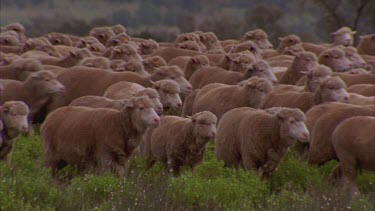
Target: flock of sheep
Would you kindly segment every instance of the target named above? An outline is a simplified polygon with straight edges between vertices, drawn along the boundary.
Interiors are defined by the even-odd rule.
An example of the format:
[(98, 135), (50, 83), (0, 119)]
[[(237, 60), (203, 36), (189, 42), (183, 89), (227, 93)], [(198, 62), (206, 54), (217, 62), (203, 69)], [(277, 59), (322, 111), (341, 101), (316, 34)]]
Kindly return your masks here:
[[(331, 34), (333, 42), (329, 44), (316, 44), (304, 42), (296, 35), (289, 35), (281, 38), (278, 46), (275, 50), (262, 29), (247, 32), (240, 40), (219, 40), (214, 33), (197, 31), (178, 35), (174, 43), (163, 43), (128, 36), (124, 27), (120, 25), (93, 28), (88, 36), (82, 37), (59, 33), (51, 33), (35, 38), (26, 38), (24, 26), (16, 22), (3, 27), (0, 36), (0, 159), (4, 159), (11, 150), (14, 139), (20, 134), (27, 134), (32, 124), (41, 123), (41, 134), (46, 166), (52, 169), (53, 174), (66, 165), (71, 164), (81, 169), (91, 168), (100, 171), (110, 171), (120, 176), (126, 175), (128, 161), (134, 156), (143, 156), (150, 166), (157, 161), (163, 162), (171, 173), (178, 175), (181, 166), (186, 165), (193, 168), (202, 162), (207, 143), (214, 140), (217, 159), (225, 162), (225, 166), (257, 171), (262, 177), (272, 175), (281, 159), (291, 147), (310, 163), (320, 165), (333, 159), (340, 160), (329, 177), (355, 194), (359, 193), (354, 181), (358, 168), (375, 171), (375, 34), (362, 36), (357, 47), (353, 47), (353, 31), (346, 26)], [(162, 115), (166, 108), (171, 113), (181, 113), (182, 116)]]

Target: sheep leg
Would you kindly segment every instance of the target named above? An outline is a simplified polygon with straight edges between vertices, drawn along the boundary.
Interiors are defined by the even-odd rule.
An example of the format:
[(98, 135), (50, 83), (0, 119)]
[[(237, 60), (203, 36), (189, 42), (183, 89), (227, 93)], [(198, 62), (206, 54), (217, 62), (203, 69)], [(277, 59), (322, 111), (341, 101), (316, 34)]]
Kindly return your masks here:
[(328, 181), (333, 184), (336, 184), (337, 183), (340, 178), (341, 180), (342, 174), (342, 172), (340, 167), (340, 163), (336, 165), (332, 170), (329, 176)]
[(168, 163), (168, 167), (169, 171), (173, 173), (175, 175), (173, 176), (178, 176), (180, 172), (180, 166), (182, 165), (182, 161), (178, 159), (171, 159), (166, 163)]
[(348, 156), (341, 159), (340, 157), (340, 165), (342, 173), (342, 176), (343, 186), (349, 188), (350, 194), (356, 196), (360, 194), (360, 193), (355, 183), (356, 173), (357, 175), (357, 170), (356, 168), (357, 164), (355, 158), (351, 156)]
[(268, 150), (267, 155), (267, 160), (265, 164), (264, 164), (262, 168), (263, 170), (263, 175), (266, 176), (270, 176), (277, 168), (277, 166), (281, 158), (281, 157), (275, 150), (271, 149), (272, 150)]
[(246, 170), (255, 170), (255, 172), (258, 168), (257, 164), (256, 159), (250, 156), (243, 156), (242, 159), (242, 167)]

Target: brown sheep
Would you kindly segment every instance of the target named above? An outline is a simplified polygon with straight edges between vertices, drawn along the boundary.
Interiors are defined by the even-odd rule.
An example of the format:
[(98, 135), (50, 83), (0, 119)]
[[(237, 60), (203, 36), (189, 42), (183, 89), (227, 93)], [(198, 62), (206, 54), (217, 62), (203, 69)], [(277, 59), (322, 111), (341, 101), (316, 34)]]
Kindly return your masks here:
[(2, 28), (2, 31), (13, 31), (17, 33), (18, 35), (19, 40), (22, 42), (23, 42), (27, 39), (25, 33), (26, 30), (25, 29), (23, 25), (19, 23), (12, 23), (7, 25)]
[(357, 84), (359, 85), (354, 85), (349, 87), (347, 90), (348, 92), (353, 93), (361, 94), (361, 95), (369, 97), (371, 96), (375, 96), (375, 84)]
[(21, 57), (26, 58), (38, 58), (48, 56), (56, 57), (57, 58), (61, 58), (63, 57), (62, 54), (60, 54), (54, 46), (50, 45), (44, 45), (36, 47), (34, 50), (32, 50), (28, 51), (22, 54)]
[(78, 65), (78, 66), (91, 67), (103, 69), (110, 69), (111, 63), (111, 62), (108, 58), (104, 57), (97, 56), (93, 57), (88, 57), (83, 59)]
[[(195, 41), (199, 45), (202, 52), (205, 52), (207, 49), (205, 45), (200, 41), (200, 38), (198, 34), (196, 33), (185, 33), (183, 34), (179, 34), (176, 39), (175, 42), (175, 44), (180, 43), (187, 41)], [(165, 60), (168, 62), (170, 62), (166, 60), (168, 59)]]
[(287, 46), (288, 47), (298, 44), (302, 43), (301, 39), (296, 35), (292, 34), (284, 37), (280, 37), (278, 38), (280, 42), (278, 47), (277, 50), (279, 54), (282, 54)]
[(353, 47), (344, 47), (342, 48), (345, 53), (345, 57), (349, 59), (353, 66), (353, 68), (364, 68), (366, 67), (366, 63), (361, 56), (357, 53), (357, 49)]
[(255, 76), (246, 81), (244, 85), (228, 85), (215, 83), (207, 85), (201, 88), (196, 95), (193, 105), (192, 114), (197, 113), (201, 111), (209, 111), (213, 113), (220, 120), (222, 116), (227, 112), (234, 108), (241, 107), (247, 107), (260, 108), (263, 99), (268, 93), (272, 91), (272, 83), (266, 79), (260, 78)]
[(335, 151), (340, 162), (333, 170), (330, 176), (331, 178), (339, 171), (339, 180), (341, 180), (341, 186), (349, 189), (350, 194), (355, 195), (359, 195), (359, 191), (355, 183), (356, 176), (358, 170), (366, 170), (375, 171), (375, 157), (373, 152), (375, 151), (375, 116), (358, 116), (346, 119), (337, 126), (332, 135), (332, 141)]
[(349, 27), (343, 26), (345, 27), (342, 27), (338, 30), (337, 31), (330, 34), (333, 40), (333, 45), (342, 45), (346, 47), (354, 45), (353, 44), (353, 37), (356, 32), (351, 30)]
[(206, 46), (207, 50), (207, 52), (210, 51), (222, 50), (222, 46), (221, 46), (217, 37), (214, 32), (203, 32), (205, 33), (201, 33), (197, 36), (199, 36), (201, 42)]
[(137, 50), (133, 44), (127, 43), (129, 44), (124, 44), (117, 46), (113, 48), (110, 54), (109, 59), (113, 60), (115, 59), (119, 59), (123, 60), (127, 62), (132, 60), (136, 60), (141, 61), (143, 60), (141, 56), (138, 54)]
[(86, 36), (88, 37), (81, 37), (79, 41), (75, 44), (75, 47), (80, 48), (87, 48), (89, 45), (94, 44), (100, 43), (101, 44), (98, 39), (95, 39), (97, 38), (90, 36)]
[(32, 122), (37, 114), (43, 111), (45, 107), (49, 102), (53, 96), (64, 92), (64, 86), (57, 80), (55, 75), (48, 71), (44, 70), (35, 73), (31, 75), (23, 82), (13, 81), (5, 86), (1, 96), (0, 97), (0, 103), (15, 100), (24, 102), (28, 105), (30, 110), (29, 118)]
[(131, 97), (148, 96), (149, 98), (152, 102), (154, 106), (154, 110), (160, 115), (163, 111), (163, 106), (160, 101), (160, 97), (158, 93), (155, 89), (151, 88), (146, 88), (136, 83), (135, 83), (123, 81), (113, 84), (112, 86), (108, 87), (103, 96), (116, 100), (127, 100), (131, 98)]
[(27, 133), (29, 129), (28, 121), (27, 119), (29, 112), (29, 110), (26, 104), (20, 101), (9, 101), (0, 106), (0, 121), (1, 125), (0, 132), (0, 160), (5, 159), (7, 155), (11, 150), (13, 144), (12, 142), (18, 135)]
[(74, 66), (78, 64), (85, 58), (90, 57), (87, 55), (91, 55), (91, 53), (86, 49), (81, 49), (74, 51), (70, 51), (68, 55), (62, 58), (50, 57), (40, 58), (41, 63), (45, 65), (50, 65), (62, 67), (66, 67), (65, 68)]
[(209, 66), (209, 61), (206, 55), (197, 55), (191, 57), (189, 56), (177, 57), (171, 60), (168, 64), (169, 65), (176, 65), (180, 67), (183, 71), (184, 72), (187, 79), (190, 79), (191, 75), (197, 70), (205, 66)]
[(162, 66), (166, 66), (167, 64), (165, 60), (162, 57), (158, 56), (149, 56), (143, 60), (143, 64), (145, 68), (146, 71), (150, 73), (153, 73), (155, 69)]
[(238, 56), (232, 59), (231, 62), (229, 69), (229, 70), (237, 72), (246, 72), (249, 65), (250, 65), (256, 62), (257, 60), (257, 59), (253, 54), (248, 52), (249, 51), (244, 51), (246, 52), (241, 52)]
[(136, 42), (136, 43), (140, 49), (140, 54), (143, 55), (149, 55), (156, 51), (159, 47), (159, 44), (155, 41), (151, 39), (150, 39), (140, 42)]
[(301, 53), (296, 55), (291, 65), (287, 70), (282, 76), (279, 82), (282, 84), (289, 84), (293, 85), (297, 83), (299, 79), (303, 76), (303, 72), (307, 72), (313, 68), (317, 65), (318, 65), (317, 61), (317, 57), (312, 53), (308, 52), (303, 52)]
[(260, 49), (269, 49), (273, 48), (273, 46), (268, 40), (268, 36), (266, 32), (264, 30), (260, 29), (256, 29), (256, 30), (246, 32), (242, 39), (240, 41), (241, 43), (246, 41), (249, 40), (253, 41)]
[(280, 160), (287, 152), (289, 147), (293, 145), (296, 139), (302, 142), (309, 142), (309, 133), (304, 123), (305, 119), (305, 115), (299, 109), (281, 108), (272, 108), (265, 111), (246, 107), (234, 109), (223, 115), (218, 125), (218, 131), (215, 146), (216, 156), (218, 160), (224, 161), (225, 165), (229, 167), (242, 168), (246, 170), (253, 170), (262, 172), (262, 175), (269, 176), (275, 171)]
[(264, 101), (263, 108), (280, 107), (298, 108), (304, 112), (306, 112), (311, 108), (316, 105), (328, 102), (348, 102), (349, 98), (348, 94), (345, 90), (346, 86), (344, 82), (340, 78), (336, 77), (331, 77), (322, 81), (319, 86), (314, 93), (308, 92), (302, 92), (288, 91), (280, 92), (274, 91), (265, 97)]
[(281, 54), (286, 55), (291, 55), (293, 56), (298, 54), (304, 51), (305, 51), (302, 45), (301, 44), (301, 43), (297, 44), (291, 46), (285, 47)]
[(116, 25), (110, 27), (113, 32), (117, 35), (117, 34), (126, 33), (126, 28), (120, 24), (116, 24)]
[(83, 96), (72, 101), (69, 105), (70, 106), (83, 106), (93, 108), (105, 108), (114, 109), (119, 111), (126, 105), (127, 101), (128, 100), (115, 100), (100, 96)]
[(89, 33), (90, 36), (97, 38), (99, 42), (101, 42), (105, 46), (108, 40), (108, 39), (114, 36), (115, 36), (115, 34), (112, 30), (111, 28), (107, 27), (96, 27), (92, 29), (91, 29)]
[(109, 38), (106, 43), (105, 46), (107, 48), (114, 46), (118, 46), (122, 44), (127, 43), (131, 40), (130, 36), (125, 33), (121, 33)]
[(254, 54), (255, 58), (259, 60), (262, 59), (262, 51), (254, 42), (250, 41), (246, 41), (246, 42), (241, 43), (233, 47), (233, 49), (228, 52), (231, 53), (237, 53), (247, 51), (252, 52), (250, 53)]
[(127, 71), (136, 73), (143, 76), (149, 76), (149, 73), (146, 71), (145, 70), (143, 63), (137, 60), (131, 60), (133, 61), (125, 62), (119, 65), (115, 68), (114, 67), (113, 71), (118, 72), (125, 72)]
[(100, 69), (93, 71), (89, 69), (78, 67), (71, 68), (58, 76), (58, 80), (66, 87), (65, 95), (61, 98), (54, 100), (49, 109), (50, 111), (62, 106), (66, 106), (73, 100), (81, 96), (90, 95), (102, 96), (107, 88), (116, 83), (122, 81), (137, 83), (145, 87), (152, 87), (151, 81), (157, 81), (165, 79), (170, 79), (176, 81), (179, 85), (182, 93), (186, 94), (192, 91), (192, 88), (190, 84), (185, 78), (183, 72), (176, 66), (165, 66), (157, 69), (154, 73), (149, 76), (142, 76), (138, 74), (130, 72), (112, 72)]
[(3, 46), (18, 46), (20, 42), (17, 36), (1, 33), (0, 34), (0, 45)]
[(202, 51), (198, 43), (194, 41), (188, 40), (190, 41), (187, 41), (180, 43), (175, 44), (175, 47), (178, 48), (190, 50), (195, 51), (202, 52)]
[(174, 175), (179, 175), (180, 167), (186, 165), (193, 168), (203, 162), (203, 157), (206, 149), (206, 145), (209, 141), (214, 139), (216, 135), (216, 127), (217, 119), (214, 114), (206, 111), (196, 114), (189, 118), (184, 118), (172, 116), (166, 116), (162, 118), (160, 126), (156, 128), (149, 128), (145, 136), (143, 153), (147, 160), (149, 165), (153, 165), (157, 160), (163, 162)]
[(18, 59), (11, 62), (10, 64), (6, 65), (0, 66), (0, 79), (10, 79), (22, 81), (26, 79), (31, 73), (37, 72), (42, 70), (43, 68), (42, 64), (37, 60), (29, 58), (30, 59)]
[(46, 166), (52, 169), (53, 174), (63, 167), (67, 164), (71, 164), (83, 168), (97, 167), (101, 170), (108, 171), (112, 171), (122, 178), (125, 173), (125, 166), (131, 153), (138, 145), (142, 135), (148, 127), (154, 127), (159, 125), (160, 119), (152, 107), (152, 103), (147, 97), (131, 98), (121, 111), (117, 111), (113, 109), (107, 109), (103, 108), (95, 109), (78, 106), (69, 106), (60, 108), (49, 115), (41, 127), (41, 133)]
[(40, 38), (28, 38), (21, 46), (20, 52), (24, 53), (30, 50), (32, 50), (39, 46), (46, 45), (53, 45), (47, 40), (49, 39), (42, 37), (38, 37)]
[(339, 47), (335, 47), (326, 50), (321, 53), (318, 60), (320, 64), (323, 64), (331, 68), (333, 71), (338, 72), (344, 72), (349, 70), (353, 68), (353, 65), (351, 61), (345, 56), (345, 52)]
[(356, 105), (375, 105), (375, 96), (372, 96), (368, 97), (358, 94), (353, 93), (349, 93), (349, 98), (348, 103)]
[(192, 85), (195, 90), (211, 83), (221, 83), (231, 85), (233, 85), (250, 78), (254, 76), (265, 78), (269, 80), (275, 84), (277, 81), (267, 62), (263, 61), (263, 60), (247, 66), (247, 70), (243, 72), (228, 71), (220, 68), (214, 67), (204, 67), (196, 71), (191, 77), (189, 81)]
[(167, 47), (165, 48), (160, 48), (150, 55), (153, 56), (159, 56), (163, 58), (167, 63), (174, 58), (178, 57), (179, 56), (193, 56), (202, 54), (200, 52), (184, 49), (177, 48), (173, 47)]
[(367, 107), (351, 105), (353, 106), (347, 106), (342, 108), (338, 108), (330, 109), (329, 112), (326, 112), (319, 118), (316, 121), (311, 132), (311, 138), (309, 150), (308, 155), (308, 161), (310, 164), (321, 165), (333, 159), (337, 159), (337, 157), (333, 147), (332, 140), (332, 135), (336, 127), (343, 121), (348, 118), (355, 116), (374, 116), (374, 106), (365, 106)]
[(345, 83), (348, 87), (349, 87), (356, 84), (375, 84), (375, 75), (373, 74), (352, 74), (344, 72), (345, 73), (339, 73), (337, 72), (332, 74), (333, 76), (337, 76), (341, 78)]
[(357, 49), (359, 54), (363, 54), (375, 56), (375, 34), (371, 34), (369, 35), (361, 36), (360, 39)]
[(61, 33), (52, 32), (45, 35), (45, 36), (49, 41), (52, 45), (60, 45), (73, 46), (73, 42), (69, 36), (65, 34)]

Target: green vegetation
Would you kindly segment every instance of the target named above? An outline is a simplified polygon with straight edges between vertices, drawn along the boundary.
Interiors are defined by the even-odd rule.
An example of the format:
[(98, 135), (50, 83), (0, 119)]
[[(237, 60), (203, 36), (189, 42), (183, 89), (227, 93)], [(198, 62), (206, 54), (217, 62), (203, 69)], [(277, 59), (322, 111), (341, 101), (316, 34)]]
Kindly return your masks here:
[(58, 173), (55, 178), (51, 177), (50, 171), (43, 166), (44, 160), (40, 137), (36, 135), (30, 137), (18, 139), (13, 152), (6, 161), (0, 161), (0, 210), (7, 210), (111, 210), (135, 210), (144, 209), (159, 210), (186, 209), (247, 210), (341, 210), (345, 209), (358, 210), (375, 210), (375, 173), (364, 172), (358, 177), (357, 182), (362, 193), (361, 197), (351, 200), (345, 195), (326, 182), (328, 174), (337, 162), (331, 162), (319, 168), (308, 165), (297, 157), (294, 153), (290, 153), (283, 159), (274, 175), (267, 179), (262, 179), (254, 172), (225, 168), (223, 164), (215, 159), (213, 143), (210, 144), (206, 153), (204, 162), (193, 171), (185, 168), (179, 177), (174, 177), (167, 173), (163, 165), (158, 163), (148, 170), (144, 160), (140, 158), (134, 158), (131, 162), (129, 173), (126, 179), (117, 178), (109, 174), (97, 174), (90, 172), (79, 172), (70, 165)]

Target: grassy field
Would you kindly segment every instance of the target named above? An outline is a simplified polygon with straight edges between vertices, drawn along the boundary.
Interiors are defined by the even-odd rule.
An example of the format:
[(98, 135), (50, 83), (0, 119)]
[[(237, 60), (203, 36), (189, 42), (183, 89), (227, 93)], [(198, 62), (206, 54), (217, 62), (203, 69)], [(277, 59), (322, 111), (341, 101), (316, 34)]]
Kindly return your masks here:
[(0, 161), (0, 210), (125, 210), (205, 210), (209, 209), (216, 210), (375, 210), (375, 173), (363, 172), (356, 181), (363, 195), (354, 199), (349, 199), (348, 195), (338, 190), (326, 182), (328, 174), (336, 162), (331, 162), (319, 168), (311, 166), (298, 158), (294, 153), (290, 152), (281, 162), (276, 173), (270, 179), (262, 179), (253, 172), (248, 172), (225, 168), (222, 162), (215, 160), (213, 144), (211, 142), (205, 155), (205, 162), (192, 172), (188, 169), (184, 169), (180, 177), (172, 177), (165, 170), (161, 163), (148, 170), (144, 160), (140, 158), (132, 160), (129, 174), (125, 179), (117, 178), (108, 174), (100, 175), (88, 172), (78, 172), (73, 167), (69, 166), (58, 173), (56, 178), (51, 178), (49, 170), (45, 168), (43, 164), (44, 160), (40, 137), (35, 135), (30, 137), (18, 139), (13, 152), (6, 161)]

